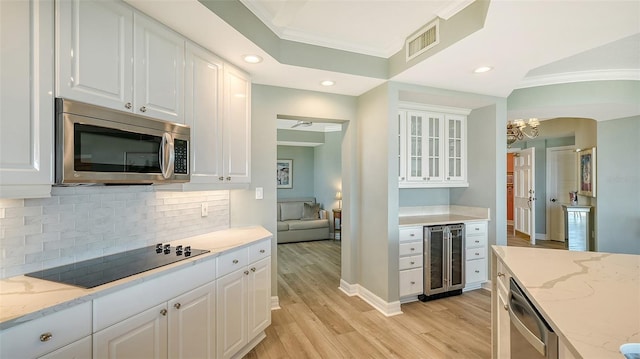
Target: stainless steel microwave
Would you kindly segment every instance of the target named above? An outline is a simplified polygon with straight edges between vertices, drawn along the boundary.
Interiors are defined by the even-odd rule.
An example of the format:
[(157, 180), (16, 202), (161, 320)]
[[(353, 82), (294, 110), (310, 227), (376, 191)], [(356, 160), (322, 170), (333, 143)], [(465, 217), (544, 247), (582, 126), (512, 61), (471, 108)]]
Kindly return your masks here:
[(106, 184), (147, 184), (188, 182), (190, 178), (189, 158), (190, 138), (190, 128), (185, 125), (156, 120), (126, 112), (118, 111), (88, 104), (57, 98), (56, 103), (55, 179), (57, 184), (101, 183)]

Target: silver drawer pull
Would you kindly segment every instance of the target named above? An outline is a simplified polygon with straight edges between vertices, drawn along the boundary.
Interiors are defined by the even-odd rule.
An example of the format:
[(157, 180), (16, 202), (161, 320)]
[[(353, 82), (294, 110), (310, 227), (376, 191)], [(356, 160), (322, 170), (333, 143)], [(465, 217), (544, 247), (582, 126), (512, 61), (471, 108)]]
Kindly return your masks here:
[(480, 241), (479, 240), (475, 240), (475, 243), (480, 243)]
[(415, 281), (411, 281), (410, 284), (413, 285), (415, 284)]
[(509, 308), (508, 305), (505, 304), (504, 306), (504, 310), (507, 310), (508, 312)]
[(51, 332), (46, 332), (48, 333), (41, 334), (39, 339), (40, 339), (41, 342), (46, 342), (52, 339), (53, 336)]
[(503, 277), (506, 275), (504, 273), (498, 272), (497, 275), (497, 277)]
[(167, 310), (165, 309), (161, 309), (160, 313), (162, 316), (166, 316), (167, 314)]
[(412, 248), (409, 250), (414, 251), (415, 251), (415, 248)]
[(255, 272), (256, 270), (255, 266), (254, 268), (253, 266), (251, 269), (252, 272)]
[(411, 233), (410, 236), (413, 237), (416, 235), (413, 233)]
[(246, 275), (249, 275), (249, 271), (244, 271), (245, 276)]
[(265, 251), (266, 250), (262, 249), (258, 252), (263, 253), (265, 253)]
[(479, 270), (475, 270), (475, 273), (480, 273), (480, 271)]
[(235, 258), (232, 262), (234, 263), (232, 264), (238, 264), (239, 261), (236, 259)]
[(480, 230), (479, 227), (476, 227), (475, 230), (478, 231)]
[(179, 303), (175, 303), (174, 306), (174, 308), (179, 309), (181, 308), (181, 304)]
[(475, 254), (476, 256), (480, 255), (477, 251)]
[(416, 263), (413, 261), (409, 263), (412, 265)]

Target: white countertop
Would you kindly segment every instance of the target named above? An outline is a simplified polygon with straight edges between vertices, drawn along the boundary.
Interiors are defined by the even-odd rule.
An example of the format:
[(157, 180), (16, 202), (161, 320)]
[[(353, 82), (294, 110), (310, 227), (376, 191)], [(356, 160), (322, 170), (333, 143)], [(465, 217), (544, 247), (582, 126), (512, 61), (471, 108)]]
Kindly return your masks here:
[(480, 220), (485, 221), (490, 220), (487, 218), (464, 215), (454, 214), (434, 214), (432, 215), (407, 216), (399, 217), (399, 226), (402, 227), (414, 226), (443, 225), (457, 223), (463, 223), (473, 221), (478, 221)]
[(640, 255), (616, 254), (596, 252), (582, 252), (519, 247), (492, 246), (494, 253), (502, 260), (535, 305), (561, 339), (577, 358), (624, 358), (619, 351), (619, 345), (630, 342), (640, 342)]
[(273, 235), (262, 227), (252, 227), (234, 228), (205, 234), (170, 242), (172, 245), (179, 244), (190, 245), (194, 248), (209, 250), (211, 252), (125, 278), (90, 289), (86, 289), (40, 279), (23, 276), (18, 276), (0, 280), (0, 330), (5, 329), (90, 300), (108, 293), (128, 287), (184, 267), (217, 257), (221, 253), (230, 249), (243, 247), (257, 241), (271, 237)]

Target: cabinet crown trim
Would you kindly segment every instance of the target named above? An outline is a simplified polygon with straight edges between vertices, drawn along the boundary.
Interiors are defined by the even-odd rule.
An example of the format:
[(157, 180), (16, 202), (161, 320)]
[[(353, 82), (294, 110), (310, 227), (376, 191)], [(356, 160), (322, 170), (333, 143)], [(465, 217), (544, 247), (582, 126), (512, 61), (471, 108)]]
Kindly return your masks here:
[(472, 109), (454, 107), (444, 106), (425, 104), (406, 102), (400, 102), (398, 106), (399, 110), (418, 110), (423, 111), (436, 112), (448, 114), (469, 115)]

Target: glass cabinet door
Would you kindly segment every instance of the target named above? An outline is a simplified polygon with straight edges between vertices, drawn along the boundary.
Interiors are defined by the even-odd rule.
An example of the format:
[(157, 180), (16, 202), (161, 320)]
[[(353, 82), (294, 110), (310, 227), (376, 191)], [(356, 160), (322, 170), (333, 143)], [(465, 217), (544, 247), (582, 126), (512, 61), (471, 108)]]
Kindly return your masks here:
[(445, 227), (441, 226), (436, 226), (432, 227), (428, 227), (427, 230), (425, 244), (425, 258), (427, 262), (425, 266), (429, 271), (429, 273), (425, 273), (425, 294), (430, 295), (444, 292), (446, 288), (445, 280), (446, 276), (445, 270), (447, 266), (446, 251), (446, 238)]
[(463, 180), (464, 178), (464, 162), (465, 154), (464, 123), (464, 119), (462, 116), (446, 115), (447, 127), (447, 157), (448, 159), (446, 165), (446, 180), (450, 181)]
[(406, 123), (407, 129), (407, 146), (408, 157), (407, 166), (407, 179), (410, 181), (421, 181), (426, 180), (427, 175), (425, 166), (426, 156), (426, 148), (424, 143), (425, 139), (425, 120), (424, 113), (420, 112), (410, 111), (407, 114), (407, 119)]
[(448, 227), (449, 235), (450, 268), (449, 273), (449, 290), (460, 289), (464, 286), (465, 281), (464, 276), (464, 260), (465, 262), (464, 253), (465, 248), (464, 241), (464, 225), (451, 225)]

